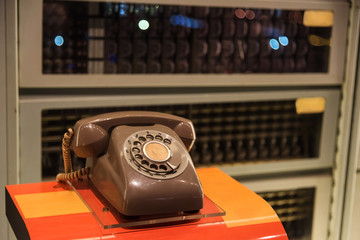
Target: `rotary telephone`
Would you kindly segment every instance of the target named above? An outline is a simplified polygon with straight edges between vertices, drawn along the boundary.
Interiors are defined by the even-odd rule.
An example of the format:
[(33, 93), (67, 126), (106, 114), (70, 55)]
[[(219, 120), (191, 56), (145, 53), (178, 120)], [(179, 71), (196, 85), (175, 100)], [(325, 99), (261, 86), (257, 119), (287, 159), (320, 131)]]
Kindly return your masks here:
[[(171, 213), (186, 211), (199, 211), (203, 206), (203, 192), (190, 156), (189, 152), (195, 140), (195, 132), (191, 120), (163, 113), (142, 111), (126, 111), (98, 115), (80, 120), (74, 125), (74, 132), (71, 128), (64, 136), (63, 143), (63, 153), (65, 164), (65, 173), (58, 174), (57, 181), (65, 181), (79, 178), (83, 175), (87, 175), (92, 184), (113, 207), (122, 214), (128, 216), (134, 216)], [(86, 168), (73, 172), (71, 168), (70, 147), (78, 157), (87, 158)]]

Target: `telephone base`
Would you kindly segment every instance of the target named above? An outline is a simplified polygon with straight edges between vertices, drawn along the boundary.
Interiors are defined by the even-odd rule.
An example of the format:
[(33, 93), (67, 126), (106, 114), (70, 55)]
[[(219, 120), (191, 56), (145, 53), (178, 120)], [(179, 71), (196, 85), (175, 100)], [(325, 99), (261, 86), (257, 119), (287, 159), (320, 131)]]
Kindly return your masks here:
[(85, 178), (81, 181), (72, 181), (74, 182), (67, 181), (67, 183), (85, 204), (96, 219), (103, 229), (114, 229), (118, 228), (122, 231), (127, 228), (142, 227), (157, 225), (167, 225), (183, 223), (195, 223), (200, 219), (208, 218), (210, 222), (218, 221), (217, 217), (223, 216), (227, 213), (217, 205), (208, 198), (209, 197), (204, 196), (204, 208), (197, 211), (175, 212), (177, 213), (140, 216), (124, 216), (114, 209), (96, 190), (88, 179)]

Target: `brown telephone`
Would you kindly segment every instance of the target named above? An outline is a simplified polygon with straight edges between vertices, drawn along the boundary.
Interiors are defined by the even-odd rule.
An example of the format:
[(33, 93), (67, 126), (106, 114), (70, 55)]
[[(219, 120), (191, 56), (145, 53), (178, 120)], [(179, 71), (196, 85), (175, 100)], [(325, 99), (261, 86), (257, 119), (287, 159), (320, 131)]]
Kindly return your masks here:
[[(87, 168), (74, 172), (67, 170), (65, 174), (58, 174), (57, 180), (62, 181), (72, 178), (76, 178), (80, 175), (88, 174), (89, 179), (95, 187), (114, 208), (124, 215), (133, 216), (171, 213), (185, 211), (197, 211), (203, 207), (203, 192), (190, 156), (189, 152), (195, 140), (195, 133), (191, 120), (163, 113), (142, 111), (128, 111), (103, 114), (83, 119), (77, 122), (74, 127), (74, 135), (65, 134), (63, 142), (63, 150), (64, 160), (69, 157), (70, 140), (72, 137), (71, 146), (77, 156), (87, 158)], [(64, 168), (71, 169), (71, 165)]]

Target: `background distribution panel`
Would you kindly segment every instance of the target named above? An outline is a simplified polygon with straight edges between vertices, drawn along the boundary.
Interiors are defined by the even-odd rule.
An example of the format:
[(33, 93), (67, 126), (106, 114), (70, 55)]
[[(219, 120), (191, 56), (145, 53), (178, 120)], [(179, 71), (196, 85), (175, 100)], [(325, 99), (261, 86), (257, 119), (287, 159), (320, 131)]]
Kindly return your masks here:
[(271, 192), (264, 192), (258, 193), (261, 197), (265, 199), (273, 208), (279, 217), (285, 229), (289, 239), (307, 239), (311, 238), (312, 225), (312, 221), (314, 209), (315, 188), (301, 188), (299, 189), (287, 190)]
[[(333, 159), (333, 151), (328, 150), (335, 148), (336, 131), (339, 97), (339, 92), (335, 90), (326, 91), (291, 91), (259, 92), (250, 92), (182, 94), (173, 94), (114, 96), (45, 97), (32, 99), (23, 97), (20, 101), (21, 109), (20, 123), (21, 129), (21, 165), (24, 171), (20, 178), (22, 183), (28, 182), (41, 181), (43, 177), (54, 176), (60, 169), (62, 160), (60, 147), (62, 136), (68, 127), (72, 127), (77, 120), (84, 117), (100, 113), (124, 110), (148, 110), (165, 112), (187, 117), (194, 122), (197, 138), (195, 146), (191, 153), (197, 167), (213, 165), (217, 165), (232, 176), (277, 173), (291, 171), (325, 169), (331, 168)], [(297, 113), (301, 107), (298, 103), (301, 99), (310, 100), (317, 99), (324, 100), (325, 105), (320, 111), (313, 113)], [(82, 160), (74, 162), (80, 165), (84, 164)], [(40, 159), (35, 163), (33, 159)]]
[(154, 4), (142, 4), (118, 2), (55, 2), (50, 0), (43, 3), (43, 38), (42, 73), (47, 74), (121, 74), (154, 73), (162, 74), (171, 73), (179, 74), (200, 73), (206, 74), (219, 73), (288, 73), (299, 72), (322, 73), (328, 72), (330, 48), (329, 40), (332, 35), (332, 24), (320, 27), (308, 23), (307, 17), (309, 12), (301, 10), (261, 9), (246, 9), (230, 7), (208, 7)]
[(20, 66), (20, 87), (70, 87), (129, 86), (133, 87), (156, 86), (239, 86), (338, 85), (342, 83), (346, 41), (346, 29), (349, 4), (345, 1), (293, 1), (289, 3), (281, 1), (231, 1), (198, 3), (185, 0), (175, 5), (170, 1), (159, 2), (146, 0), (141, 3), (134, 2), (62, 1), (38, 0), (31, 2), (20, 0)]
[[(191, 151), (192, 160), (197, 167), (210, 164), (264, 162), (296, 159), (319, 158), (319, 153), (321, 129), (323, 113), (307, 114), (297, 114), (295, 100), (271, 101), (265, 102), (237, 102), (194, 104), (143, 106), (74, 109), (46, 110), (42, 111), (42, 177), (53, 176), (63, 171), (62, 167), (63, 163), (60, 143), (63, 135), (69, 127), (73, 127), (76, 121), (85, 117), (103, 113), (119, 111), (134, 111), (139, 110), (163, 112), (191, 119), (195, 127), (197, 139)], [(84, 167), (85, 159), (80, 160), (74, 157), (75, 170)]]
[(261, 178), (254, 180), (248, 180), (239, 178), (240, 182), (250, 189), (256, 192), (261, 196), (268, 201), (277, 213), (281, 220), (285, 229), (290, 239), (303, 240), (310, 239), (323, 240), (327, 239), (327, 224), (329, 217), (331, 186), (331, 176), (326, 174), (318, 174), (316, 175), (309, 175), (285, 177)]

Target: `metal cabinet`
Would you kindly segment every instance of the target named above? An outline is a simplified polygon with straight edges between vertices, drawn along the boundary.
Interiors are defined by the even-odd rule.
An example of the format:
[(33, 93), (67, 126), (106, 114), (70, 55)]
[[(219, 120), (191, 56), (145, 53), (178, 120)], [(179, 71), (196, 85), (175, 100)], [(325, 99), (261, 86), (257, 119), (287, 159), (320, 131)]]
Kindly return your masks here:
[[(11, 122), (11, 131), (18, 133), (18, 144), (12, 147), (19, 150), (18, 162), (11, 164), (12, 175), (17, 176), (20, 183), (35, 182), (52, 179), (61, 166), (60, 147), (63, 131), (81, 117), (104, 112), (139, 109), (167, 112), (193, 119), (198, 135), (197, 143), (191, 154), (197, 167), (216, 166), (256, 191), (275, 206), (279, 203), (271, 199), (304, 195), (311, 206), (306, 219), (311, 219), (311, 225), (292, 235), (302, 238), (326, 239), (330, 230), (338, 235), (343, 193), (339, 188), (344, 184), (347, 161), (347, 147), (342, 145), (348, 141), (352, 106), (351, 90), (355, 80), (349, 77), (355, 71), (352, 66), (357, 47), (347, 35), (348, 21), (358, 15), (347, 1), (308, 0), (304, 1), (235, 0), (196, 2), (185, 0), (174, 3), (167, 0), (134, 0), (123, 2), (99, 0), (79, 1), (21, 0), (13, 6), (18, 15), (18, 36), (14, 57), (18, 55), (19, 66), (13, 64), (15, 95), (11, 103), (16, 102), (19, 96), (18, 126)], [(284, 224), (292, 231), (295, 217), (284, 217)], [(75, 168), (85, 163), (80, 159), (75, 159)], [(280, 214), (289, 210), (278, 206)], [(346, 57), (347, 48), (351, 53)], [(274, 177), (282, 174), (285, 178)]]

